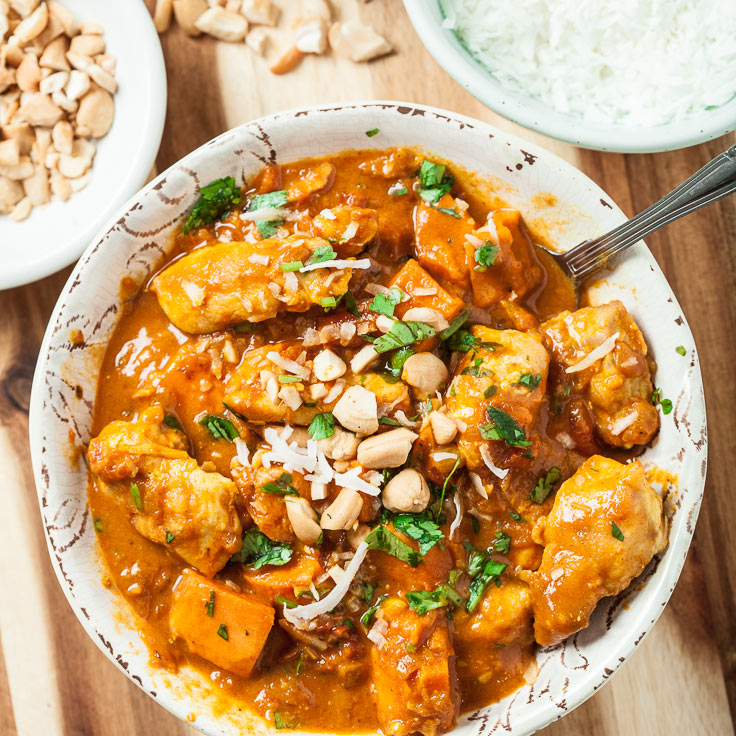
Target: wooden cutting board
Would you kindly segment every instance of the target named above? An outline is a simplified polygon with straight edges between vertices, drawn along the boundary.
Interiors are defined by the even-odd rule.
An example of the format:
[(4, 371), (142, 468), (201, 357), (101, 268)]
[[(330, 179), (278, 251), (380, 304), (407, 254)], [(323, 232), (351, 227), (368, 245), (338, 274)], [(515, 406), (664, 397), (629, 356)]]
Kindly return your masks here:
[[(732, 735), (736, 701), (736, 459), (736, 383), (732, 375), (736, 361), (736, 199), (735, 195), (652, 236), (648, 242), (678, 296), (691, 325), (701, 357), (707, 399), (711, 453), (707, 487), (693, 546), (672, 598), (652, 632), (614, 679), (582, 706), (544, 731), (547, 736), (704, 734), (722, 736)], [(0, 736), (49, 736), (127, 736), (141, 734), (194, 735), (194, 730), (170, 715), (140, 691), (102, 655), (77, 622), (56, 581), (47, 557), (32, 477), (27, 436), (29, 394), (34, 365), (48, 318), (70, 269), (37, 283), (0, 294), (0, 460), (3, 470), (0, 527)], [(392, 40), (397, 53), (375, 63), (359, 65), (336, 58), (308, 58), (291, 74), (276, 78), (244, 47), (188, 38), (176, 27), (162, 38), (169, 80), (168, 118), (156, 168), (161, 170), (218, 133), (250, 119), (279, 110), (318, 103), (364, 99), (390, 99), (432, 104), (479, 118), (540, 143), (588, 173), (629, 215), (647, 206), (736, 140), (736, 135), (678, 152), (649, 155), (618, 155), (581, 150), (525, 131), (484, 108), (438, 67), (419, 42), (399, 0), (374, 0), (365, 6), (355, 0), (341, 0), (342, 17), (361, 16)]]

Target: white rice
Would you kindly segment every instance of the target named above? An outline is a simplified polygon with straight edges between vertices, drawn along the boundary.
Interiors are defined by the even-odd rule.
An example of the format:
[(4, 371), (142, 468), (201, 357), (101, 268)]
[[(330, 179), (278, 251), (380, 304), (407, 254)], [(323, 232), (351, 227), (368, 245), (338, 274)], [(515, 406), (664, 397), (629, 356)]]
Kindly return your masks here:
[(730, 0), (557, 0), (441, 0), (445, 23), (506, 88), (530, 94), (560, 112), (583, 118), (588, 122), (621, 123), (633, 126), (650, 126), (688, 119), (711, 107), (723, 105), (736, 95), (736, 1)]

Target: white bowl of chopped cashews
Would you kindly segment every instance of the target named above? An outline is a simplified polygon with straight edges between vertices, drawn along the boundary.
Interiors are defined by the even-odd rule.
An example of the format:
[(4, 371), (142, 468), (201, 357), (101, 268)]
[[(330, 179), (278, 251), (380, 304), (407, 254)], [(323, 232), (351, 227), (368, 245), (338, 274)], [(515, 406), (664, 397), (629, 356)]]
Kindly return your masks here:
[(166, 106), (166, 75), (160, 44), (149, 13), (141, 0), (122, 3), (90, 0), (18, 0), (0, 5), (0, 214), (1, 288), (12, 288), (44, 277), (74, 262), (109, 216), (139, 188), (151, 173), (163, 130)]
[(736, 15), (729, 0), (679, 1), (665, 4), (640, 0), (612, 5), (569, 1), (554, 3), (532, 0), (510, 3), (467, 0), (403, 0), (417, 34), (438, 63), (461, 85), (492, 110), (530, 129), (572, 144), (600, 150), (637, 153), (673, 150), (710, 140), (736, 129)]
[[(618, 524), (603, 516), (601, 545), (626, 561), (634, 551), (629, 545), (623, 558), (616, 548), (638, 538), (647, 550), (616, 595), (593, 600), (589, 627), (573, 623), (567, 638), (536, 635), (546, 646), (527, 643), (528, 659), (517, 660), (521, 644), (506, 647), (488, 644), (465, 645), (464, 653), (447, 650), (449, 636), (461, 637), (468, 620), (472, 597), (491, 601), (516, 589), (527, 607), (526, 583), (509, 579), (514, 570), (534, 589), (535, 564), (513, 556), (530, 547), (528, 531), (533, 516), (552, 508), (551, 490), (560, 478), (546, 475), (519, 501), (523, 514), (511, 506), (502, 519), (516, 531), (495, 534), (495, 551), (511, 557), (478, 557), (482, 564), (468, 591), (462, 582), (469, 569), (450, 574), (446, 599), (427, 589), (411, 595), (420, 627), (432, 620), (434, 628), (416, 641), (406, 640), (397, 651), (385, 643), (394, 636), (390, 611), (402, 616), (414, 615), (397, 596), (381, 607), (380, 587), (362, 582), (359, 602), (351, 584), (385, 566), (409, 564), (410, 582), (417, 583), (438, 570), (428, 564), (429, 554), (447, 554), (458, 546), (453, 535), (483, 533), (486, 515), (499, 513), (487, 491), (508, 476), (507, 455), (495, 456), (484, 444), (476, 476), (467, 480), (462, 468), (450, 483), (431, 486), (437, 515), (424, 518), (424, 529), (443, 532), (429, 541), (429, 550), (417, 565), (416, 553), (380, 524), (399, 523), (392, 509), (402, 508), (397, 500), (388, 501), (389, 487), (397, 475), (387, 482), (369, 458), (369, 451), (401, 455), (398, 461), (385, 462), (391, 468), (406, 457), (417, 435), (430, 431), (438, 443), (441, 432), (453, 437), (474, 431), (472, 420), (447, 422), (454, 402), (456, 381), (490, 380), (481, 359), (476, 363), (464, 341), (492, 353), (503, 348), (504, 330), (499, 328), (495, 341), (478, 343), (475, 334), (482, 311), (466, 309), (458, 319), (477, 323), (463, 333), (455, 317), (449, 325), (430, 306), (415, 307), (415, 317), (427, 320), (433, 315), (436, 331), (426, 323), (388, 319), (390, 329), (382, 336), (361, 344), (360, 307), (366, 299), (383, 310), (371, 329), (384, 332), (379, 319), (401, 308), (404, 293), (365, 282), (366, 276), (379, 270), (372, 250), (334, 258), (359, 237), (360, 225), (350, 225), (303, 262), (293, 256), (305, 245), (299, 234), (285, 234), (291, 227), (310, 227), (307, 217), (321, 224), (323, 234), (339, 226), (346, 206), (369, 207), (372, 196), (415, 197), (419, 223), (432, 216), (455, 228), (468, 221), (467, 202), (446, 192), (455, 184), (444, 176), (449, 173), (481, 195), (470, 208), (490, 218), (467, 242), (475, 259), (472, 278), (489, 274), (508, 230), (499, 223), (512, 222), (518, 210), (533, 238), (563, 250), (623, 222), (624, 214), (604, 191), (574, 167), (541, 148), (474, 119), (443, 110), (406, 103), (388, 102), (355, 102), (284, 112), (239, 126), (202, 146), (150, 182), (123, 208), (114, 213), (81, 258), (62, 293), (49, 323), (35, 374), (30, 409), (30, 438), (34, 472), (50, 555), (58, 580), (79, 620), (105, 656), (160, 705), (210, 736), (247, 733), (272, 734), (286, 727), (296, 734), (357, 731), (356, 722), (372, 733), (392, 722), (390, 713), (397, 712), (396, 733), (442, 731), (464, 736), (478, 736), (500, 729), (518, 735), (529, 734), (558, 719), (590, 697), (617, 671), (649, 632), (672, 594), (690, 545), (704, 488), (707, 450), (705, 406), (697, 352), (687, 322), (668, 283), (646, 246), (642, 242), (588, 287), (588, 303), (625, 316), (627, 325), (604, 339), (599, 333), (596, 346), (576, 351), (564, 375), (580, 376), (604, 364), (624, 329), (642, 346), (644, 340), (656, 362), (654, 398), (648, 376), (655, 366), (621, 342), (624, 368), (647, 372), (640, 410), (653, 422), (636, 460), (626, 465), (626, 455), (607, 461), (624, 473), (637, 473), (643, 486), (616, 486), (634, 506), (646, 500), (651, 516), (616, 517)], [(101, 475), (91, 478), (88, 497), (88, 464), (78, 459), (89, 447), (90, 471), (103, 474), (104, 436), (134, 426), (137, 421), (159, 426), (157, 438), (166, 437), (180, 449), (168, 448), (169, 457), (191, 469), (207, 454), (208, 462), (190, 472), (218, 480), (226, 497), (234, 482), (209, 471), (216, 467), (225, 472), (222, 452), (226, 453), (235, 480), (248, 472), (272, 472), (274, 461), (292, 469), (262, 486), (269, 502), (291, 506), (275, 520), (284, 524), (287, 515), (298, 541), (281, 546), (252, 525), (244, 534), (254, 546), (240, 547), (240, 534), (216, 550), (219, 560), (192, 561), (192, 549), (179, 546), (186, 532), (172, 525), (157, 531), (143, 518), (154, 498), (142, 464), (137, 480), (128, 489), (130, 464), (120, 456), (111, 466), (115, 477), (102, 495), (96, 492)], [(306, 357), (323, 336), (322, 330), (306, 327), (304, 308), (281, 312), (276, 334), (257, 350), (266, 351), (267, 370), (249, 370), (251, 327), (203, 336), (186, 333), (220, 328), (221, 324), (204, 325), (176, 312), (208, 304), (198, 279), (220, 273), (225, 297), (229, 299), (229, 254), (255, 248), (244, 262), (235, 264), (235, 271), (260, 274), (275, 258), (279, 264), (271, 283), (263, 284), (265, 299), (277, 311), (285, 301), (269, 300), (267, 292), (282, 295), (280, 285), (331, 284), (348, 277), (356, 295), (341, 294), (345, 307), (334, 296), (320, 297), (311, 313), (315, 320), (330, 319), (331, 310), (342, 309), (350, 329), (326, 332), (338, 356), (321, 352), (319, 360)], [(352, 422), (347, 395), (359, 393), (363, 402), (373, 391), (373, 378), (356, 380), (348, 389), (334, 376), (348, 378), (346, 362), (357, 376), (366, 370), (365, 347), (371, 345), (377, 354), (388, 340), (401, 341), (408, 329), (410, 340), (453, 339), (464, 344), (451, 350), (468, 350), (463, 363), (447, 359), (457, 378), (416, 408), (380, 414), (386, 421), (377, 422), (377, 403), (383, 413), (395, 411), (395, 402), (384, 406), (381, 391), (405, 391), (401, 382), (385, 383), (360, 421), (369, 419), (384, 432), (400, 430), (401, 437), (388, 448), (377, 448), (375, 438), (359, 439), (377, 429)], [(314, 402), (303, 402), (296, 394), (319, 396), (324, 403), (330, 400), (325, 394), (339, 395), (333, 414), (328, 411), (313, 416), (308, 433), (326, 438), (341, 423), (340, 436), (350, 435), (358, 446), (359, 464), (339, 463), (334, 449), (322, 451), (319, 443), (288, 441), (307, 425), (280, 434), (279, 426), (259, 430), (271, 447), (256, 449), (243, 440), (253, 399), (263, 412), (313, 411)], [(290, 209), (288, 197), (303, 197), (300, 181), (313, 193), (321, 187), (344, 186), (351, 159), (345, 159), (341, 172), (312, 160), (289, 169), (289, 162), (358, 150), (367, 163), (344, 198), (337, 197), (310, 214)], [(339, 530), (357, 533), (367, 522), (340, 527), (333, 517), (335, 500), (326, 510), (326, 484), (341, 486), (338, 501), (347, 488), (354, 497), (365, 491), (365, 506), (381, 500), (389, 516), (375, 516), (376, 527), (361, 541)], [(482, 702), (471, 700), (491, 687), (480, 672), (476, 691), (463, 668), (472, 656), (500, 657), (495, 666), (523, 662), (513, 685)], [(302, 554), (307, 533), (313, 545), (337, 545), (334, 562), (323, 561), (318, 551), (308, 557), (332, 571), (305, 588), (288, 578), (291, 552)], [(221, 377), (237, 369), (246, 381), (259, 381), (265, 386), (259, 394), (247, 391), (231, 399), (217, 393), (205, 416), (200, 415), (216, 376), (201, 382), (203, 361)], [(514, 419), (504, 428), (496, 422), (488, 436), (504, 451), (505, 443), (520, 463), (540, 457), (530, 424), (530, 441)], [(513, 384), (521, 396), (534, 395), (546, 422), (566, 421), (552, 406), (571, 394), (543, 395), (543, 377), (529, 372)], [(504, 308), (525, 324), (526, 333), (515, 332), (543, 362), (549, 360), (537, 331), (548, 329), (516, 304), (513, 294)], [(303, 652), (315, 647), (315, 659), (295, 657), (274, 661), (274, 638), (252, 650), (256, 637), (270, 635), (279, 641), (291, 631)], [(444, 676), (425, 680), (428, 689), (448, 687), (447, 692), (422, 704), (405, 672), (418, 672), (431, 661)], [(356, 617), (350, 626), (341, 623), (342, 649), (329, 639), (320, 650), (322, 630), (309, 625), (313, 616), (328, 616)], [(270, 574), (287, 576), (274, 605), (252, 602), (250, 586), (261, 585)], [(366, 664), (350, 690), (329, 664), (341, 651), (352, 652), (353, 664)], [(578, 449), (579, 435), (571, 429), (576, 438), (560, 432), (550, 450), (565, 474), (574, 472), (565, 458)], [(297, 498), (298, 468), (312, 468), (311, 503), (319, 510), (324, 539), (307, 499)], [(206, 209), (224, 192), (233, 218), (214, 224), (214, 232), (201, 225), (211, 220)], [(431, 305), (443, 293), (451, 304), (455, 298), (426, 276), (412, 295)], [(257, 605), (268, 621), (265, 629), (250, 618), (228, 613), (228, 600), (244, 606)], [(184, 279), (175, 269), (189, 269), (190, 259), (217, 253), (227, 256), (215, 269), (197, 267)], [(632, 429), (633, 418), (627, 414), (609, 426), (613, 439)], [(409, 361), (431, 353), (417, 352), (406, 358), (402, 380), (419, 392), (422, 383), (408, 374)], [(194, 459), (181, 449), (183, 434), (203, 440)], [(195, 249), (178, 259), (174, 234), (185, 228), (184, 242)], [(458, 468), (460, 440), (453, 453), (444, 450), (432, 456), (439, 463), (456, 457), (450, 476)], [(382, 216), (394, 216), (403, 205), (394, 199), (376, 214), (379, 230)], [(279, 353), (278, 341), (295, 330), (293, 352)], [(457, 671), (464, 688), (462, 704), (453, 699), (452, 681)], [(490, 384), (467, 409), (471, 411), (496, 395)], [(386, 680), (393, 680), (406, 699), (386, 699)], [(245, 307), (240, 297), (222, 312), (209, 314), (219, 319)], [(160, 351), (164, 345), (175, 352), (173, 373), (162, 374), (170, 364)], [(194, 620), (209, 639), (207, 649), (197, 635), (186, 633)], [(395, 258), (384, 266), (388, 272), (416, 262)], [(409, 467), (400, 473), (414, 473), (418, 491), (412, 498), (426, 507), (416, 472)], [(531, 631), (531, 612), (519, 618), (519, 631)], [(302, 387), (312, 370), (325, 383)], [(440, 611), (426, 609), (439, 606), (454, 607), (452, 621)], [(405, 183), (395, 181), (395, 165), (404, 166)], [(551, 569), (551, 591), (564, 571)], [(562, 315), (556, 324), (559, 331), (575, 317)], [(154, 401), (163, 404), (138, 414), (137, 408)], [(245, 288), (261, 288), (256, 277), (244, 281)], [(258, 335), (268, 329), (269, 319), (253, 327)], [(190, 423), (185, 407), (194, 405), (196, 420)], [(240, 532), (240, 524), (232, 515), (224, 521)], [(567, 480), (554, 498), (555, 509), (564, 488), (573, 489)], [(250, 246), (232, 235), (241, 227)], [(243, 646), (253, 655), (247, 662), (238, 654)], [(512, 642), (518, 633), (513, 624), (505, 635)], [(423, 538), (406, 526), (409, 541)], [(386, 657), (399, 656), (396, 666), (386, 666)], [(396, 149), (392, 157), (382, 159), (382, 149)], [(299, 516), (292, 506), (297, 503), (308, 510)], [(450, 709), (433, 719), (432, 708)], [(395, 236), (411, 249), (411, 237)], [(180, 404), (172, 405), (172, 391), (180, 396)], [(487, 213), (483, 210), (486, 199), (495, 203)], [(156, 615), (150, 613), (145, 600), (155, 604)], [(372, 690), (372, 677), (380, 678), (377, 691)], [(242, 566), (244, 578), (230, 579)], [(218, 243), (208, 243), (209, 233), (215, 232)], [(193, 566), (181, 571), (183, 557)], [(173, 594), (171, 618), (165, 613)], [(140, 319), (154, 321), (142, 330)], [(596, 565), (599, 557), (593, 554), (587, 562)], [(362, 610), (378, 594), (372, 609)], [(264, 530), (269, 530), (262, 518), (255, 516)], [(174, 660), (164, 653), (174, 646)], [(649, 522), (657, 526), (647, 538)], [(404, 710), (407, 703), (414, 708), (413, 715)], [(162, 270), (162, 264), (173, 258), (172, 265)], [(417, 433), (396, 426), (405, 423)], [(260, 243), (270, 251), (256, 252)], [(343, 269), (354, 263), (352, 275)], [(309, 702), (320, 704), (316, 714)], [(374, 704), (376, 692), (385, 695)], [(246, 299), (248, 309), (259, 308)], [(580, 584), (588, 589), (584, 573)], [(495, 623), (499, 610), (488, 619)], [(282, 250), (287, 261), (278, 261)], [(134, 566), (130, 554), (138, 555)], [(105, 359), (104, 348), (112, 346)]]

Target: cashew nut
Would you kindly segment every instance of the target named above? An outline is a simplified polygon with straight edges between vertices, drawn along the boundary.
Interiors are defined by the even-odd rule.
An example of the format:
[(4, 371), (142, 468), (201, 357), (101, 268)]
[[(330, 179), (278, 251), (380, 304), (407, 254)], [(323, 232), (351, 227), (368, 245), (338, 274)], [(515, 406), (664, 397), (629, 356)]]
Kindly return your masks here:
[(429, 414), (430, 425), (435, 440), (438, 445), (448, 444), (454, 440), (457, 434), (457, 426), (453, 420), (444, 413), (438, 411), (434, 411)]
[(418, 389), (425, 394), (429, 394), (438, 390), (447, 380), (449, 376), (449, 372), (443, 361), (430, 352), (415, 353), (407, 359), (403, 366), (402, 377), (405, 382)]
[(360, 443), (360, 440), (351, 432), (346, 431), (336, 426), (334, 433), (329, 437), (318, 441), (317, 446), (327, 457), (336, 460), (349, 460), (355, 457)]
[(347, 369), (346, 363), (335, 353), (331, 350), (326, 348), (321, 351), (315, 358), (313, 362), (313, 372), (316, 378), (320, 381), (332, 381), (344, 375)]
[(372, 345), (366, 345), (354, 355), (350, 362), (351, 371), (356, 374), (359, 374), (377, 362), (379, 358), (379, 355)]
[(350, 386), (335, 405), (333, 409), (333, 415), (344, 428), (363, 435), (372, 434), (378, 430), (377, 402), (375, 394), (361, 386)]
[(382, 500), (384, 507), (393, 512), (419, 513), (426, 508), (430, 500), (430, 489), (424, 477), (414, 469), (408, 468), (399, 473), (390, 480), (382, 492)]
[(306, 544), (314, 544), (317, 540), (322, 532), (321, 528), (317, 522), (317, 516), (309, 503), (306, 499), (293, 496), (286, 496), (285, 499), (287, 515), (296, 536), (300, 541)]
[(380, 469), (387, 468), (393, 468), (401, 466), (407, 459), (417, 435), (406, 428), (398, 428), (381, 434), (372, 436), (360, 443), (357, 450), (357, 457), (359, 462), (363, 467)]
[(405, 321), (412, 321), (421, 322), (429, 325), (434, 328), (437, 333), (449, 327), (449, 323), (442, 313), (435, 309), (424, 307), (412, 307), (405, 312), (402, 318)]
[(363, 499), (359, 492), (351, 489), (343, 488), (335, 499), (327, 508), (322, 515), (321, 522), (322, 529), (329, 530), (346, 530), (351, 528), (357, 520), (363, 505)]

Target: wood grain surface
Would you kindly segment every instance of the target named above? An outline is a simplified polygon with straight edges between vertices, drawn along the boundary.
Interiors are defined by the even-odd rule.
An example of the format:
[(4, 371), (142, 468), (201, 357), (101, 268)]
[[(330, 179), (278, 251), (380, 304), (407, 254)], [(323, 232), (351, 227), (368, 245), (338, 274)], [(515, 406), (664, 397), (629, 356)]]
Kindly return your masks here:
[[(657, 734), (732, 734), (736, 705), (736, 495), (732, 483), (736, 473), (736, 383), (730, 374), (736, 364), (736, 195), (667, 228), (648, 241), (683, 306), (695, 336), (703, 370), (709, 422), (710, 455), (707, 487), (694, 543), (674, 595), (654, 629), (615, 678), (581, 707), (543, 732), (549, 736)], [(140, 691), (102, 655), (77, 622), (56, 581), (47, 557), (30, 465), (27, 434), (29, 396), (33, 370), (47, 320), (70, 269), (36, 284), (0, 293), (0, 456), (3, 462), (0, 537), (0, 736), (129, 736), (135, 734), (194, 735), (192, 727), (176, 720)], [(581, 150), (525, 131), (485, 109), (438, 67), (417, 39), (399, 0), (374, 0), (366, 6), (353, 0), (339, 2), (342, 17), (360, 15), (391, 39), (397, 53), (371, 64), (356, 65), (333, 57), (306, 59), (295, 72), (279, 78), (268, 73), (266, 60), (254, 56), (244, 47), (188, 38), (176, 27), (162, 37), (169, 82), (168, 118), (156, 168), (161, 170), (226, 128), (273, 111), (323, 102), (364, 99), (395, 99), (431, 104), (470, 115), (534, 140), (572, 162), (600, 184), (629, 215), (645, 207), (736, 140), (736, 135), (678, 152), (649, 155), (618, 155)]]

